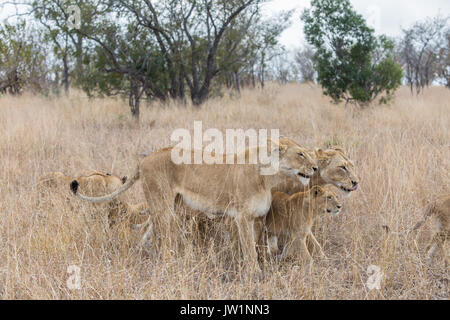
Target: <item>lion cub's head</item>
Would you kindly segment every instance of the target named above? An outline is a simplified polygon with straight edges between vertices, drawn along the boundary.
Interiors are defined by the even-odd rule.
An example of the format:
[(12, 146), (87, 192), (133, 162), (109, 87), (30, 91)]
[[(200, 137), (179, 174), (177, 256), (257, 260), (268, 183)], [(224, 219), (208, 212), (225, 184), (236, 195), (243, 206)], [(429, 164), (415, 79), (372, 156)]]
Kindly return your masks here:
[(342, 203), (340, 198), (334, 191), (335, 188), (331, 185), (326, 185), (324, 186), (314, 186), (310, 189), (309, 196), (310, 197), (315, 209), (319, 213), (328, 213), (334, 216), (338, 215), (340, 212), (342, 207)]
[(324, 150), (320, 149), (316, 149), (315, 152), (316, 159), (318, 163), (321, 177), (326, 183), (332, 184), (340, 189), (343, 195), (347, 196), (358, 188), (359, 179), (356, 174), (353, 162), (346, 156), (343, 149), (337, 148), (333, 149), (328, 149)]
[(119, 201), (112, 206), (111, 206), (108, 217), (110, 226), (112, 226), (122, 221), (127, 221), (132, 224), (138, 224), (143, 223), (147, 220), (148, 216), (147, 211), (147, 206), (144, 202), (133, 205), (123, 201)]
[(308, 185), (311, 177), (318, 168), (316, 161), (312, 158), (308, 150), (300, 146), (296, 143), (290, 139), (286, 138), (279, 139), (279, 168), (282, 173), (293, 178), (297, 179), (304, 185)]

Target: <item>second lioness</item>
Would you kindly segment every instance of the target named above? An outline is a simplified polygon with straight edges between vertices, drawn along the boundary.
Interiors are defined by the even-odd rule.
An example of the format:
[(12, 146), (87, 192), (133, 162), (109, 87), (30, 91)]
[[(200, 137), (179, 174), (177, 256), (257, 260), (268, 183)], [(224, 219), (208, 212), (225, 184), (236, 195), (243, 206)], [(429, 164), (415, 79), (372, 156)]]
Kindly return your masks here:
[(296, 193), (290, 196), (288, 194), (280, 192), (274, 192), (271, 209), (270, 209), (265, 221), (265, 234), (264, 238), (267, 242), (269, 255), (276, 254), (279, 250), (279, 245), (284, 248), (282, 253), (282, 257), (294, 257), (298, 255), (306, 260), (307, 263), (311, 262), (311, 256), (307, 247), (306, 240), (308, 236), (318, 248), (322, 256), (325, 256), (322, 248), (314, 236), (311, 230), (315, 220), (322, 214), (329, 213), (327, 214), (336, 215), (340, 212), (342, 205), (340, 198), (335, 192), (336, 187), (329, 185), (323, 186), (314, 186), (308, 191)]

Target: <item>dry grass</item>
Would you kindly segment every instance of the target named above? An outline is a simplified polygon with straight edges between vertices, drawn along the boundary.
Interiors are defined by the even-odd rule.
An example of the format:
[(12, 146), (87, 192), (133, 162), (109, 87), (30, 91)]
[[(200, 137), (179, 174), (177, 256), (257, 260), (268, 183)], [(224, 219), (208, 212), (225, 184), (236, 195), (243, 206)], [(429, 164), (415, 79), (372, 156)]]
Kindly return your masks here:
[[(405, 87), (400, 91), (393, 105), (360, 110), (330, 104), (317, 87), (291, 85), (283, 87), (272, 86), (264, 91), (244, 91), (239, 98), (225, 97), (208, 102), (201, 110), (177, 105), (143, 107), (140, 130), (133, 125), (126, 103), (110, 99), (89, 101), (80, 94), (54, 100), (30, 96), (0, 98), (0, 299), (13, 299), (242, 299), (449, 299), (449, 270), (439, 259), (431, 269), (424, 261), (424, 248), (430, 236), (430, 224), (426, 225), (415, 242), (406, 236), (406, 231), (421, 218), (424, 206), (439, 193), (449, 192), (450, 178), (450, 91), (442, 88), (431, 88), (419, 97), (411, 96)], [(288, 136), (309, 147), (337, 144), (344, 147), (355, 162), (361, 181), (361, 188), (346, 202), (343, 214), (336, 218), (322, 218), (317, 236), (328, 256), (327, 261), (316, 257), (312, 276), (305, 277), (302, 267), (295, 262), (265, 265), (265, 276), (258, 280), (244, 278), (229, 258), (230, 247), (225, 240), (216, 241), (210, 237), (206, 245), (200, 246), (187, 234), (181, 247), (172, 251), (168, 245), (157, 257), (145, 257), (136, 248), (136, 236), (126, 229), (107, 230), (102, 219), (85, 218), (85, 214), (99, 215), (98, 210), (85, 203), (74, 209), (55, 199), (55, 205), (48, 207), (44, 218), (35, 215), (33, 195), (37, 178), (44, 173), (57, 170), (72, 175), (84, 170), (102, 170), (122, 175), (131, 173), (135, 164), (134, 153), (148, 153), (170, 144), (170, 133), (177, 128), (193, 128), (193, 120), (203, 120), (203, 128), (280, 128), (282, 135)], [(366, 286), (368, 265), (378, 265), (385, 274), (381, 289), (369, 291)], [(82, 282), (80, 290), (70, 290), (66, 285), (68, 265), (80, 265)], [(126, 193), (132, 203), (145, 200), (139, 183)], [(389, 226), (391, 233), (385, 234), (382, 225)]]

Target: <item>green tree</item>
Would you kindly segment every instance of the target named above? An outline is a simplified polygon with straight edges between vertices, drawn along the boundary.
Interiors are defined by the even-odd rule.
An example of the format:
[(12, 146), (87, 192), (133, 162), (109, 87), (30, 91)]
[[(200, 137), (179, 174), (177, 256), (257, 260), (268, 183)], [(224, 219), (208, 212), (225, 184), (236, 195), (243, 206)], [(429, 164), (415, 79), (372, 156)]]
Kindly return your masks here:
[(264, 87), (267, 64), (284, 49), (279, 44), (279, 38), (282, 32), (290, 25), (290, 21), (293, 11), (283, 11), (269, 18), (264, 18), (260, 10), (249, 10), (235, 19), (225, 34), (222, 43), (219, 47), (217, 58), (217, 62), (218, 68), (221, 72), (218, 77), (217, 85), (221, 86), (224, 84), (229, 88), (231, 87), (239, 92), (241, 84), (246, 84), (255, 87), (257, 73), (261, 87)]
[(149, 30), (155, 37), (157, 43), (166, 60), (172, 84), (172, 97), (177, 97), (176, 90), (183, 93), (178, 95), (184, 97), (184, 82), (188, 86), (191, 99), (194, 105), (200, 105), (208, 98), (213, 80), (222, 71), (219, 67), (217, 61), (218, 52), (226, 33), (238, 17), (248, 11), (257, 10), (259, 4), (264, 0), (169, 0), (153, 1), (117, 0), (116, 4), (118, 11), (130, 14), (130, 19), (134, 19), (137, 24)]
[(39, 31), (28, 28), (24, 20), (13, 25), (9, 24), (0, 25), (0, 93), (20, 94), (25, 87), (37, 91), (45, 90), (47, 71), (45, 48), (42, 47), (43, 39)]
[(411, 94), (415, 88), (417, 94), (423, 91), (425, 87), (430, 86), (434, 81), (439, 80), (448, 86), (448, 75), (450, 67), (448, 58), (449, 50), (448, 45), (450, 34), (450, 16), (444, 17), (438, 14), (438, 16), (414, 23), (412, 27), (403, 30), (403, 36), (399, 45), (400, 53), (400, 61), (404, 64), (406, 82), (410, 86)]
[(366, 104), (379, 97), (382, 103), (388, 101), (401, 83), (402, 75), (402, 68), (393, 60), (393, 42), (384, 36), (375, 37), (373, 29), (369, 28), (362, 16), (355, 12), (348, 0), (312, 0), (310, 9), (306, 9), (301, 17), (305, 25), (304, 30), (308, 42), (315, 48), (316, 52), (314, 57), (315, 67), (318, 74), (318, 81), (322, 86), (325, 94), (329, 96), (337, 103), (342, 100), (348, 101), (355, 101), (360, 104)]
[[(92, 25), (92, 16), (97, 15), (104, 15), (108, 13), (110, 4), (105, 4), (99, 0), (10, 0), (9, 4), (14, 4), (22, 12), (17, 16), (28, 16), (28, 19), (34, 19), (42, 27), (44, 39), (52, 48), (53, 58), (57, 64), (61, 64), (62, 76), (62, 84), (67, 95), (70, 85), (79, 84), (78, 80), (83, 74), (83, 59), (84, 39), (83, 34), (88, 33)], [(71, 19), (73, 12), (69, 9), (73, 7), (79, 8), (80, 12), (80, 16), (79, 25), (75, 27), (68, 23)], [(59, 80), (60, 76), (56, 73), (55, 77)], [(76, 28), (82, 31), (83, 32), (77, 32)]]
[(164, 58), (147, 30), (132, 23), (125, 26), (119, 26), (104, 18), (103, 22), (96, 22), (96, 29), (92, 29), (92, 34), (86, 34), (86, 39), (90, 41), (91, 49), (85, 53), (84, 61), (86, 65), (84, 74), (80, 80), (83, 89), (90, 96), (97, 93), (101, 95), (120, 95), (128, 97), (130, 109), (133, 117), (138, 121), (140, 112), (140, 103), (143, 97), (165, 99), (169, 80)]

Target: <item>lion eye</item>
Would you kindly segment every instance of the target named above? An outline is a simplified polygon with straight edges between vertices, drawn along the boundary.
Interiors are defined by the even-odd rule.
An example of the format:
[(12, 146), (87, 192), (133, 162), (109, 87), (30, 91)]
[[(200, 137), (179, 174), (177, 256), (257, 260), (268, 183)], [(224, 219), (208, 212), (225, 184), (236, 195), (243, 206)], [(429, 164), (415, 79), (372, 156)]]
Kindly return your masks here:
[(347, 171), (347, 168), (345, 166), (341, 166), (340, 168), (345, 171)]
[(299, 155), (299, 156), (303, 158), (305, 157), (303, 153), (301, 152), (297, 154)]
[(332, 201), (333, 200), (331, 196), (330, 195), (327, 199), (327, 200)]

